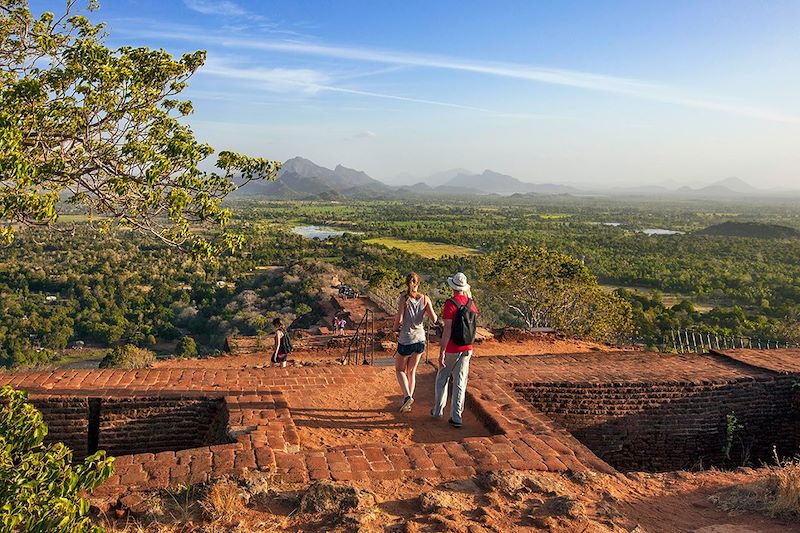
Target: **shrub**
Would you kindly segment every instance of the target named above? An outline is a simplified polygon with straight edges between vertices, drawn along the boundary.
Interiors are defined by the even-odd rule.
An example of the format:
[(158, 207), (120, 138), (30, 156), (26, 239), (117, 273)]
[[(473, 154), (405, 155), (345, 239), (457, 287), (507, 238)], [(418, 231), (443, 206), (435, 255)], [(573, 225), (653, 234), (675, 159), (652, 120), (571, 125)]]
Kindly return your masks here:
[(99, 366), (101, 368), (113, 368), (136, 369), (149, 367), (156, 359), (155, 355), (152, 351), (129, 344), (122, 346), (116, 347), (104, 357)]
[(768, 509), (772, 516), (800, 516), (800, 460), (781, 460), (777, 458), (777, 453), (773, 448), (773, 453), (776, 460), (777, 466), (771, 468), (771, 474), (767, 481), (767, 485), (772, 495)]
[(772, 512), (777, 515), (800, 515), (800, 464), (793, 463), (773, 472), (771, 480), (773, 484), (775, 493), (775, 499), (772, 505)]
[(229, 522), (246, 510), (245, 499), (243, 490), (233, 481), (229, 480), (220, 480), (210, 487), (201, 501), (200, 505), (205, 515), (213, 521)]
[(731, 452), (736, 433), (744, 429), (744, 426), (738, 422), (734, 412), (732, 412), (726, 415), (725, 424), (726, 429), (725, 434), (726, 436), (722, 451), (726, 458), (730, 460), (731, 458)]
[(71, 451), (61, 443), (46, 446), (43, 441), (48, 431), (40, 413), (27, 400), (27, 393), (5, 386), (0, 391), (0, 481), (0, 523), (3, 531), (92, 532), (101, 530), (92, 525), (88, 516), (89, 502), (80, 495), (85, 491), (91, 491), (113, 474), (113, 458), (105, 456), (105, 452), (99, 451), (81, 463), (73, 464)]
[(308, 305), (304, 303), (301, 303), (296, 306), (295, 310), (295, 314), (299, 317), (307, 314), (312, 312), (312, 308)]
[(176, 354), (178, 357), (187, 358), (196, 357), (198, 354), (196, 342), (191, 336), (186, 336), (181, 338), (178, 342), (176, 346)]

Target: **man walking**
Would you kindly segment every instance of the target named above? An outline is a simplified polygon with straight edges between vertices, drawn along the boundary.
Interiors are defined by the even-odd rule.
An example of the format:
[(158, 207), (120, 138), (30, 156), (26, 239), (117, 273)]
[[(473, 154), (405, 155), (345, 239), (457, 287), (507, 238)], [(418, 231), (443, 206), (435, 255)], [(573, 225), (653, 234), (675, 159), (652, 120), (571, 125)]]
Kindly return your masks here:
[(472, 354), (478, 310), (471, 298), (471, 289), (464, 274), (460, 272), (446, 280), (454, 295), (445, 303), (442, 315), (444, 326), (440, 347), (439, 368), (436, 379), (436, 385), (434, 407), (431, 414), (437, 418), (442, 416), (447, 402), (447, 390), (448, 382), (452, 376), (452, 391), (450, 425), (456, 428), (461, 428), (470, 359)]

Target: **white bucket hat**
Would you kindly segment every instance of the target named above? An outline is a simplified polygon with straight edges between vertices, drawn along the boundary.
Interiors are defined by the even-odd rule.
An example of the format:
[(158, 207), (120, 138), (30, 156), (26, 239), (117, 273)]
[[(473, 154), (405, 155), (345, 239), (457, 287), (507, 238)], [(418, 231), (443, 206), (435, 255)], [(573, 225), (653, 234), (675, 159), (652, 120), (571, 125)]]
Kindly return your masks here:
[(466, 292), (470, 292), (471, 288), (467, 281), (465, 274), (458, 272), (453, 276), (448, 278), (447, 282), (451, 289), (458, 291)]

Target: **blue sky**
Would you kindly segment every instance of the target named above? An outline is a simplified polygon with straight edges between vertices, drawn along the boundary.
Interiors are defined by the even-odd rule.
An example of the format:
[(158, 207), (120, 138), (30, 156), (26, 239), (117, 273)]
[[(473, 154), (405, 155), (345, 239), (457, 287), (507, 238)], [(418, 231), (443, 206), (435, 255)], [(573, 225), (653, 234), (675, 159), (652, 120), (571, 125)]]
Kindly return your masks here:
[[(144, 45), (179, 52), (207, 49), (207, 66), (193, 79), (185, 95), (195, 103), (195, 114), (188, 119), (199, 137), (217, 147), (283, 160), (299, 154), (330, 167), (340, 162), (390, 182), (403, 173), (419, 176), (454, 167), (505, 172), (527, 181), (585, 184), (705, 183), (735, 175), (763, 187), (800, 185), (800, 31), (800, 1), (543, 2), (527, 1), (179, 0), (105, 0), (91, 18), (109, 23), (108, 45)], [(64, 1), (31, 0), (33, 10), (59, 10)]]

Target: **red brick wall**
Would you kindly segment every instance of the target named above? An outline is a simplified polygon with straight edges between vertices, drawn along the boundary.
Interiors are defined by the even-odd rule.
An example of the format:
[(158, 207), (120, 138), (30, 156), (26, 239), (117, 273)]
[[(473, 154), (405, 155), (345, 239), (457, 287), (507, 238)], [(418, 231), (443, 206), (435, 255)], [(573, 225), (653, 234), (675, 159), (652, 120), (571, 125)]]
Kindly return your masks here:
[(113, 456), (147, 452), (154, 453), (199, 447), (220, 442), (220, 427), (225, 427), (224, 423), (219, 420), (223, 417), (222, 400), (151, 398), (116, 398), (103, 400), (100, 407), (99, 449), (105, 450)]
[(48, 434), (46, 438), (46, 443), (62, 442), (73, 450), (75, 459), (87, 456), (88, 432), (88, 398), (62, 397), (31, 397), (31, 402), (42, 412), (43, 418), (48, 426)]
[[(734, 466), (748, 457), (753, 462), (770, 459), (773, 444), (784, 457), (794, 454), (798, 447), (797, 416), (793, 403), (792, 378), (738, 380), (727, 383), (553, 383), (540, 385), (526, 384), (516, 390), (532, 405), (563, 425), (584, 444), (605, 461), (621, 470), (667, 470), (715, 465)], [(732, 412), (744, 428), (733, 433), (731, 459), (727, 460), (722, 451), (727, 439), (726, 416)]]
[[(168, 397), (125, 397), (92, 399), (100, 402), (98, 448), (115, 456), (146, 452), (153, 453), (178, 450), (232, 442), (226, 435), (228, 411), (222, 399), (190, 398), (172, 398)], [(89, 449), (89, 408), (90, 398), (45, 396), (35, 396), (30, 399), (41, 412), (49, 430), (47, 442), (63, 442), (74, 450), (75, 459), (81, 459), (93, 451)]]

